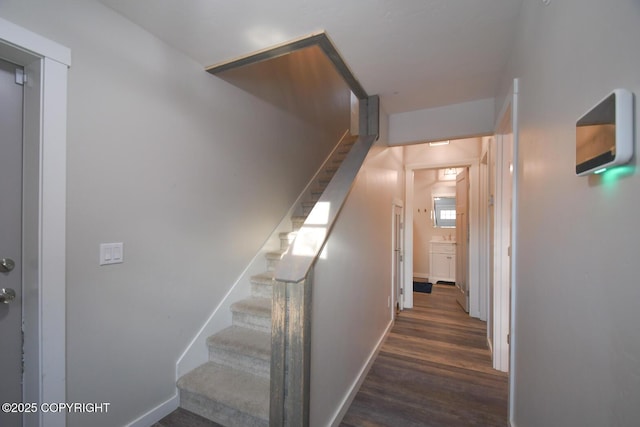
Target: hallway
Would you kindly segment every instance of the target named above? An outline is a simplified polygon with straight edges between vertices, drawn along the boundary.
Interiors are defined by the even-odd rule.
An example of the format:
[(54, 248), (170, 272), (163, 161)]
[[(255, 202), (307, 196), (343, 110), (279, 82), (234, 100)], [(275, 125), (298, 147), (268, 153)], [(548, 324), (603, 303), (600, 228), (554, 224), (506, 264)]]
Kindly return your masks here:
[[(507, 427), (508, 375), (492, 369), (490, 355), (486, 343), (486, 324), (467, 315), (456, 302), (456, 287), (444, 285), (434, 285), (431, 294), (414, 293), (414, 309), (402, 311), (398, 317), (374, 364), (342, 422), (340, 427), (419, 427), (464, 426)], [(212, 427), (220, 425), (201, 418), (182, 409), (178, 409), (153, 427), (178, 427), (189, 426)]]
[(384, 426), (503, 426), (507, 425), (508, 375), (492, 369), (490, 355), (486, 342), (486, 324), (467, 315), (456, 302), (454, 286), (434, 285), (432, 294), (414, 293), (414, 309), (403, 311), (399, 316), (361, 388), (341, 423), (341, 427)]

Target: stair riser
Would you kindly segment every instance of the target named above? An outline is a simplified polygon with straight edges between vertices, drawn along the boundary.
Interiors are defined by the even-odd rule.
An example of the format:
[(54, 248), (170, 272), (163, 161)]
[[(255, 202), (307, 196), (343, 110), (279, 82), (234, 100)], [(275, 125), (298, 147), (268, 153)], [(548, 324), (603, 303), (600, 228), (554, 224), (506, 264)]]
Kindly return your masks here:
[(252, 283), (251, 286), (251, 294), (253, 297), (262, 298), (266, 298), (271, 299), (273, 294), (272, 293), (272, 286), (263, 284)]
[(279, 252), (270, 252), (266, 254), (265, 258), (267, 265), (267, 270), (270, 271), (274, 271), (276, 266), (280, 261), (284, 253), (282, 250)]
[(280, 238), (280, 248), (282, 251), (286, 251), (295, 238), (296, 234), (297, 233), (291, 232), (289, 233), (281, 233)]
[(213, 361), (217, 363), (237, 369), (241, 369), (252, 374), (265, 378), (269, 378), (270, 372), (270, 360), (266, 360), (255, 357), (251, 357), (240, 353), (213, 346), (209, 348), (209, 360)]
[(267, 266), (267, 271), (271, 272), (275, 271), (275, 269), (278, 264), (279, 260), (269, 259), (266, 260)]
[(251, 313), (235, 311), (232, 314), (232, 322), (234, 325), (248, 328), (258, 330), (264, 332), (271, 333), (271, 318), (258, 315), (254, 313)]
[(294, 230), (295, 231), (299, 230), (302, 226), (304, 223), (304, 219), (294, 219), (296, 220), (292, 220), (292, 226)]
[(205, 397), (201, 395), (183, 390), (180, 390), (180, 406), (185, 409), (213, 421), (228, 427), (269, 427), (268, 420), (257, 418), (248, 414), (226, 406)]
[(332, 160), (332, 166), (338, 166), (343, 162), (346, 157), (346, 154), (339, 154), (336, 158)]
[(324, 171), (318, 178), (321, 179), (326, 179), (330, 180), (335, 174), (338, 168), (334, 166)]

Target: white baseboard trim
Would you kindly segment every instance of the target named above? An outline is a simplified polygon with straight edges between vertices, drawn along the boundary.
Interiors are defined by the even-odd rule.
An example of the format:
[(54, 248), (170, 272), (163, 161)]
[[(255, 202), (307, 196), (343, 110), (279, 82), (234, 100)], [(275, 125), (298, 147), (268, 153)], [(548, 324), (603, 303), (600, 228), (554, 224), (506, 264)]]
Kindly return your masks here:
[(148, 427), (154, 424), (175, 410), (179, 407), (179, 395), (177, 389), (174, 396), (150, 410), (133, 421), (126, 425), (126, 427)]
[(339, 408), (335, 414), (330, 425), (332, 427), (338, 427), (350, 406), (365, 379), (377, 356), (395, 321), (391, 320), (378, 342), (360, 371), (358, 376), (353, 383)]

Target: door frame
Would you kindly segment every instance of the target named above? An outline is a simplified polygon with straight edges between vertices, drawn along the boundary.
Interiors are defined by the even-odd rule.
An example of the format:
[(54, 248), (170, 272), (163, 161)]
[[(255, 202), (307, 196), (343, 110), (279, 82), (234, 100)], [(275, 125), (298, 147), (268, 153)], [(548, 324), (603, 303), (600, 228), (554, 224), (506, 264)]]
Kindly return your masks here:
[[(456, 176), (456, 270), (455, 274), (456, 282), (456, 286), (459, 291), (456, 297), (457, 301), (468, 314), (470, 310), (470, 303), (469, 298), (470, 294), (469, 285), (469, 248), (468, 239), (466, 243), (464, 237), (461, 243), (459, 236), (464, 233), (459, 230), (466, 231), (466, 237), (469, 238), (469, 215), (470, 209), (469, 204), (470, 176), (469, 167), (465, 167), (463, 171)], [(459, 214), (460, 200), (460, 194), (458, 186), (462, 174), (466, 183), (464, 206), (466, 213), (465, 218), (462, 218), (462, 223), (466, 222), (466, 227), (459, 227), (458, 220), (461, 218)], [(460, 265), (459, 260), (461, 259), (466, 260), (467, 266), (463, 269)], [(480, 315), (480, 304), (478, 304), (479, 312)], [(461, 275), (464, 280), (460, 281)], [(466, 273), (462, 276), (460, 272)], [(464, 284), (464, 289), (460, 283)], [(477, 187), (480, 188), (480, 182)], [(478, 303), (480, 302), (480, 298), (478, 298)]]
[[(496, 307), (494, 302), (494, 323), (500, 329), (494, 329), (501, 334), (493, 337), (494, 345), (494, 368), (496, 355), (501, 353), (500, 358), (500, 367), (495, 369), (509, 370), (509, 420), (511, 421), (515, 405), (515, 354), (517, 343), (517, 336), (515, 332), (516, 321), (517, 261), (518, 224), (519, 128), (519, 113), (518, 109), (519, 93), (519, 79), (515, 78), (510, 88), (496, 121), (495, 132), (496, 137), (501, 133), (507, 120), (510, 120), (512, 150), (510, 159), (504, 159), (503, 148), (497, 139), (496, 179), (501, 180), (500, 176), (504, 177), (509, 171), (500, 172), (500, 164), (505, 165), (510, 160), (513, 167), (511, 175), (511, 205), (509, 213), (510, 219), (511, 236), (509, 243), (511, 250), (510, 257), (500, 260), (496, 256), (496, 263), (501, 264), (496, 267), (496, 271), (500, 271), (503, 277), (508, 277), (508, 282), (502, 281), (496, 281), (497, 288), (494, 293), (500, 293), (502, 307)], [(496, 194), (496, 215), (505, 209), (498, 209), (498, 203), (503, 202)], [(497, 224), (496, 229), (506, 227), (506, 224)], [(509, 344), (505, 343), (507, 334), (509, 334)], [(500, 340), (496, 340), (497, 336), (504, 337)], [(503, 246), (502, 251), (508, 249)], [(498, 181), (495, 186), (499, 186)]]
[[(1, 18), (0, 19), (0, 57), (24, 67), (27, 80), (24, 86), (23, 179), (23, 319), (24, 347), (23, 402), (66, 402), (66, 343), (65, 308), (66, 252), (66, 131), (67, 109), (67, 72), (71, 62), (70, 49)], [(65, 412), (38, 412), (24, 415), (23, 426), (42, 426), (63, 427), (66, 423)]]
[[(407, 290), (404, 280), (404, 266), (403, 268), (405, 251), (404, 242), (404, 223), (405, 219), (403, 202), (398, 199), (394, 199), (392, 205), (392, 266), (391, 289), (391, 298), (390, 302), (391, 308), (391, 319), (395, 319), (396, 315), (396, 307), (399, 303), (399, 309), (401, 312), (406, 307), (404, 306), (405, 298), (397, 298), (398, 290), (404, 297)], [(401, 221), (399, 233), (396, 235), (396, 209), (400, 209), (400, 219)], [(400, 260), (396, 266), (396, 253), (395, 255), (396, 245), (400, 248), (401, 262)], [(399, 285), (400, 290), (395, 289), (396, 274), (399, 274), (398, 287)], [(399, 271), (395, 271), (397, 267)], [(397, 238), (399, 242), (396, 241)]]
[(479, 179), (479, 158), (466, 158), (439, 163), (435, 162), (411, 163), (405, 164), (405, 205), (404, 236), (405, 255), (404, 260), (404, 308), (413, 308), (413, 293), (407, 290), (413, 289), (413, 233), (414, 185), (414, 171), (420, 169), (436, 169), (456, 167), (469, 167), (469, 178), (470, 182), (469, 197), (469, 263), (468, 267), (470, 300), (469, 301), (470, 308), (469, 315), (476, 318), (480, 316), (479, 301), (479, 242), (478, 238), (479, 228), (478, 201)]
[[(487, 338), (489, 338), (489, 329), (491, 325), (492, 314), (490, 312), (489, 290), (490, 274), (490, 253), (489, 196), (489, 179), (489, 144), (493, 137), (483, 137), (482, 141), (483, 147), (481, 151), (479, 166), (479, 210), (479, 275), (480, 279), (479, 288), (479, 308), (480, 314), (479, 319), (487, 322)], [(488, 341), (490, 348), (493, 345)]]

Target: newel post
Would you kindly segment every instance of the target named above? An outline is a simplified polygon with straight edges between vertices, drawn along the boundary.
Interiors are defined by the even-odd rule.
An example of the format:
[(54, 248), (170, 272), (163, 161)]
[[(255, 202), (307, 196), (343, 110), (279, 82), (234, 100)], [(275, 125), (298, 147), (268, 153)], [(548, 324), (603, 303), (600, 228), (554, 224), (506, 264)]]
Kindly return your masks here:
[(309, 426), (310, 368), (311, 291), (313, 272), (312, 267), (303, 281), (297, 282), (288, 282), (274, 281), (273, 288), (272, 319), (272, 351), (271, 366), (270, 427), (305, 427)]

